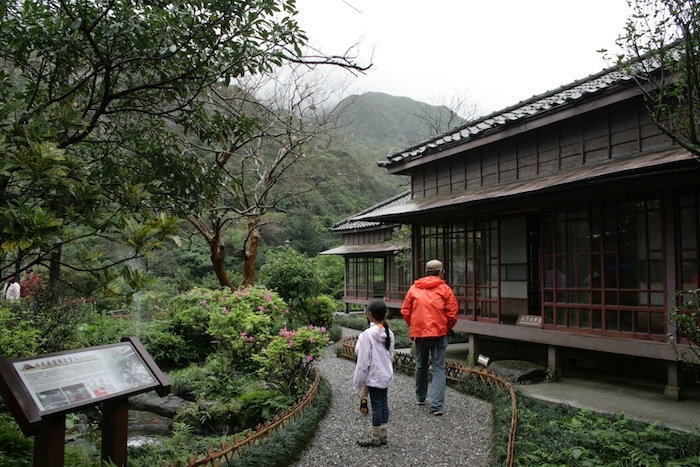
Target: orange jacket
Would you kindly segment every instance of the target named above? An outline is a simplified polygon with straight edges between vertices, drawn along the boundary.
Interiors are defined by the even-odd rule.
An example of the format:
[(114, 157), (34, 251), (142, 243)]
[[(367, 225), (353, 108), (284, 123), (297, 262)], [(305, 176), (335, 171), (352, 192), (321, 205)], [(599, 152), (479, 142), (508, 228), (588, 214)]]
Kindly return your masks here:
[(453, 328), (456, 323), (458, 312), (458, 304), (454, 293), (444, 280), (436, 276), (427, 276), (415, 281), (407, 293), (401, 309), (401, 314), (410, 328), (410, 338), (439, 337), (447, 335)]

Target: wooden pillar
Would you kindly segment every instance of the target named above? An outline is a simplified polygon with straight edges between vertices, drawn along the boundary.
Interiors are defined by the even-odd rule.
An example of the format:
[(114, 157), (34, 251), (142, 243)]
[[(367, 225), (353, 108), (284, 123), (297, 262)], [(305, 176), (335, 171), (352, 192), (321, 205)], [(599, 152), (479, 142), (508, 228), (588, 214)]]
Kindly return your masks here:
[(35, 435), (34, 444), (34, 467), (64, 467), (65, 443), (65, 415), (61, 414), (47, 417), (44, 422), (45, 424), (39, 432)]
[(686, 396), (682, 383), (682, 369), (683, 365), (681, 361), (667, 362), (667, 384), (664, 390), (664, 396), (665, 398), (678, 401), (684, 399)]
[(552, 380), (557, 381), (561, 378), (562, 374), (562, 351), (558, 346), (550, 345), (548, 347), (548, 367), (552, 373)]
[(467, 365), (471, 367), (476, 365), (479, 352), (479, 336), (476, 334), (469, 334), (469, 353), (467, 359)]
[(125, 467), (127, 463), (128, 412), (128, 398), (108, 401), (103, 404), (102, 433), (102, 460), (108, 462), (110, 461), (119, 467)]

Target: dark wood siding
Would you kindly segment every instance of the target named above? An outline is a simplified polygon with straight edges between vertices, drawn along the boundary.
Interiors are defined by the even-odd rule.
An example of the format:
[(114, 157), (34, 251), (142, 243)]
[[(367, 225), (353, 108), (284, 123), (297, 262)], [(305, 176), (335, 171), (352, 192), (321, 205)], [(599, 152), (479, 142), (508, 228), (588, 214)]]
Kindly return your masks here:
[(393, 230), (394, 229), (378, 229), (374, 230), (370, 230), (343, 234), (343, 241), (344, 245), (360, 245), (381, 243), (390, 240)]
[(635, 99), (592, 111), (540, 129), (523, 133), (443, 159), (439, 159), (416, 168), (412, 174), (412, 190), (414, 198), (447, 195), (520, 180), (530, 180), (542, 176), (636, 153), (656, 150), (673, 145), (671, 140), (657, 129), (648, 116), (642, 102)]

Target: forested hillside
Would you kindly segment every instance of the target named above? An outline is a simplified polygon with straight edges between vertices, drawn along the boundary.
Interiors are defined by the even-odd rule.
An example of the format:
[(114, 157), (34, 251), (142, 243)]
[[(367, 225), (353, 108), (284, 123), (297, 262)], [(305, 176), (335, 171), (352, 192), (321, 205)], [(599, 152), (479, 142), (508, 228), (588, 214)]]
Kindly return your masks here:
[[(308, 212), (300, 212), (301, 217), (308, 215), (311, 222), (322, 226), (322, 230), (312, 237), (299, 231), (286, 231), (287, 236), (300, 250), (313, 255), (338, 243), (340, 239), (326, 231), (336, 222), (408, 189), (409, 180), (405, 177), (387, 174), (385, 170), (378, 167), (377, 162), (384, 159), (390, 154), (415, 144), (434, 135), (430, 128), (429, 120), (439, 116), (445, 122), (450, 121), (450, 110), (445, 107), (436, 107), (407, 98), (372, 92), (345, 98), (339, 105), (341, 111), (335, 136), (327, 150), (316, 150), (324, 153), (310, 169), (314, 171), (325, 171), (328, 178), (333, 180), (327, 188), (322, 188), (316, 193), (309, 193)], [(291, 227), (297, 223), (293, 216), (283, 222)], [(309, 244), (309, 238), (313, 238), (314, 244)], [(320, 173), (315, 173), (316, 177), (322, 177)]]
[[(342, 109), (334, 135), (330, 141), (309, 149), (308, 160), (297, 166), (292, 181), (295, 191), (302, 194), (289, 198), (280, 212), (271, 213), (267, 221), (261, 228), (263, 240), (257, 266), (263, 265), (266, 250), (282, 244), (290, 244), (296, 249), (311, 256), (338, 245), (341, 238), (329, 230), (334, 223), (408, 189), (408, 178), (388, 174), (377, 166), (377, 161), (385, 159), (387, 155), (417, 143), (431, 136), (425, 116), (443, 115), (449, 120), (450, 113), (446, 107), (435, 107), (404, 97), (396, 97), (381, 93), (366, 93), (345, 98), (338, 106)], [(173, 269), (180, 269), (180, 275), (200, 277), (210, 275), (211, 264), (207, 250), (201, 239), (194, 237), (180, 247), (171, 247), (158, 254), (151, 263), (152, 273), (172, 274)], [(245, 233), (240, 229), (233, 229), (227, 239), (227, 267), (234, 280), (240, 269), (242, 259), (241, 250)]]
[[(438, 132), (448, 130), (449, 126), (462, 123), (461, 119), (453, 115), (451, 110), (443, 106), (438, 107), (416, 101), (406, 97), (398, 97), (376, 92), (371, 92), (360, 95), (350, 96), (341, 103), (343, 110), (339, 120), (345, 140), (345, 148), (359, 158), (371, 163), (384, 159), (387, 155), (418, 143), (433, 136)], [(437, 125), (440, 131), (435, 130)]]

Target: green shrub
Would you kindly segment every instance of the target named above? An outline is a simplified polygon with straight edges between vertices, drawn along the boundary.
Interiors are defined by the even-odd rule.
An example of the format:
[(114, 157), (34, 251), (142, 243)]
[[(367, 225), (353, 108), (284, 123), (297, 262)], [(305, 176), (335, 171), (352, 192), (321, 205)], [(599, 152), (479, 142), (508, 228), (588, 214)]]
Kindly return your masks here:
[(342, 338), (342, 328), (339, 324), (335, 324), (328, 330), (329, 334), (330, 342), (339, 342)]
[(25, 309), (19, 306), (13, 306), (11, 307), (0, 307), (0, 352), (5, 358), (12, 359), (35, 355), (40, 347), (42, 339), (42, 331), (35, 326), (31, 313)]
[(295, 399), (276, 390), (263, 390), (253, 391), (243, 394), (239, 397), (241, 418), (245, 427), (254, 427), (265, 422), (267, 420), (272, 420), (275, 416), (283, 414), (297, 401)]
[(34, 446), (33, 439), (25, 437), (14, 419), (8, 414), (0, 411), (0, 465), (7, 466), (31, 466)]
[(229, 356), (223, 352), (217, 352), (207, 357), (206, 361), (202, 363), (193, 363), (184, 368), (175, 370), (169, 373), (169, 379), (171, 383), (173, 392), (180, 394), (190, 394), (192, 399), (198, 400), (219, 399), (231, 399), (236, 398), (245, 391), (248, 386), (259, 383), (252, 375), (231, 372), (231, 365)]
[(80, 347), (82, 342), (81, 331), (83, 324), (95, 313), (92, 301), (74, 301), (61, 306), (37, 307), (35, 303), (29, 300), (22, 299), (8, 307), (0, 307), (0, 348), (5, 356), (9, 358), (62, 351)]
[(192, 362), (198, 362), (202, 360), (206, 349), (201, 346), (193, 346), (181, 335), (174, 333), (170, 327), (170, 322), (165, 320), (161, 320), (143, 324), (139, 336), (145, 348), (157, 363), (163, 367), (169, 368)]
[(227, 289), (208, 290), (198, 288), (177, 296), (164, 303), (157, 302), (158, 310), (150, 314), (156, 319), (141, 325), (144, 344), (157, 361), (176, 363), (200, 362), (220, 347), (227, 349), (233, 357), (240, 356), (240, 362), (248, 361), (248, 346), (244, 347), (240, 344), (244, 334), (250, 336), (260, 332), (262, 341), (275, 327), (279, 328), (285, 324), (287, 308), (285, 304), (273, 293), (266, 289), (251, 287), (241, 291), (231, 292)]
[(291, 319), (295, 327), (312, 324), (318, 327), (324, 327), (328, 328), (332, 327), (335, 321), (335, 313), (341, 306), (340, 302), (328, 295), (320, 295), (314, 298), (309, 298), (299, 301), (290, 312)]
[(313, 258), (319, 272), (321, 283), (320, 293), (329, 295), (337, 300), (342, 300), (344, 293), (344, 283), (345, 267), (344, 260), (341, 256), (331, 255), (320, 255)]
[(235, 456), (232, 460), (230, 466), (284, 466), (293, 465), (314, 437), (322, 420), (331, 404), (332, 398), (332, 392), (329, 384), (322, 377), (317, 395), (312, 405), (301, 413), (300, 417), (293, 419), (282, 428), (266, 439), (263, 444), (250, 446), (239, 456)]
[(313, 260), (289, 247), (281, 246), (268, 252), (265, 264), (260, 269), (259, 277), (265, 286), (276, 291), (288, 304), (293, 305), (295, 301), (317, 296), (321, 285), (321, 278), (317, 267)]
[(166, 330), (180, 338), (184, 348), (179, 351), (184, 355), (190, 355), (190, 361), (203, 361), (209, 353), (213, 352), (212, 338), (208, 332), (210, 315), (219, 309), (219, 298), (226, 296), (231, 292), (220, 290), (194, 289), (186, 293), (178, 295), (169, 301), (166, 306), (166, 316), (169, 320)]
[(363, 330), (368, 327), (368, 323), (365, 315), (353, 314), (340, 314), (336, 316), (335, 320), (338, 325), (351, 329), (358, 330)]
[(138, 331), (134, 322), (130, 316), (117, 316), (107, 313), (96, 311), (87, 318), (86, 322), (79, 327), (80, 335), (80, 347), (85, 347), (96, 346), (120, 342), (123, 337), (138, 335)]

